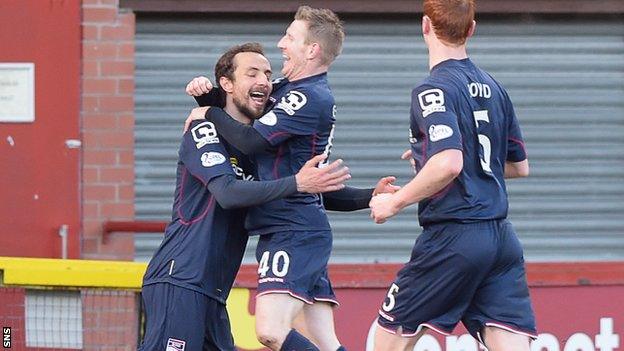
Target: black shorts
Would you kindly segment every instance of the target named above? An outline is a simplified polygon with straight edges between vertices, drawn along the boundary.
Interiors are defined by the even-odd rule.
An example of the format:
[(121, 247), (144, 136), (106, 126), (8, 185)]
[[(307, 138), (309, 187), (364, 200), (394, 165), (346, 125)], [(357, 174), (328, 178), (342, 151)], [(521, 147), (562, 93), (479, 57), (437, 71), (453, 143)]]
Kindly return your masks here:
[(423, 326), (448, 336), (460, 320), (473, 336), (482, 342), (480, 333), (485, 326), (497, 327), (533, 338), (538, 337), (526, 279), (522, 249), (510, 223), (505, 220), (494, 220), (466, 224), (446, 223), (427, 226), (413, 248), (410, 261), (400, 270), (379, 311), (378, 324), (387, 331), (394, 333), (401, 327), (403, 336), (415, 336)]
[(146, 318), (146, 332), (142, 343), (138, 350), (143, 351), (165, 350), (170, 351), (194, 351), (198, 350), (211, 351), (232, 351), (236, 350), (231, 332), (229, 320), (225, 305), (205, 295), (195, 291), (167, 283), (157, 283), (144, 286), (142, 290), (142, 296)]
[(256, 250), (256, 257), (259, 263), (258, 272), (258, 296), (271, 293), (286, 293), (309, 304), (319, 301), (328, 302), (337, 305), (338, 303), (328, 276), (327, 265), (331, 253), (332, 243), (332, 231), (292, 231), (261, 235)]

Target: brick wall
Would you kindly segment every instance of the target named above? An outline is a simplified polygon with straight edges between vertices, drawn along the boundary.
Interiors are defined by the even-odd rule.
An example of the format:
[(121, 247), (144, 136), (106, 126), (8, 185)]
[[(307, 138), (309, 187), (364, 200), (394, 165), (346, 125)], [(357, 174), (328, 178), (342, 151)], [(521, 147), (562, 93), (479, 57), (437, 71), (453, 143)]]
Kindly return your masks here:
[[(32, 344), (27, 346), (27, 335), (26, 327), (28, 323), (29, 342), (35, 342), (40, 346), (52, 351), (71, 349), (66, 347), (59, 348), (59, 344), (82, 341), (82, 350), (89, 351), (115, 350), (122, 351), (132, 351), (137, 349), (137, 341), (139, 330), (139, 308), (140, 300), (136, 292), (132, 291), (93, 289), (80, 288), (80, 306), (81, 320), (77, 321), (70, 306), (53, 300), (53, 296), (58, 293), (69, 292), (58, 288), (46, 290), (30, 290), (20, 287), (8, 287), (0, 286), (0, 326), (4, 328), (11, 327), (11, 350), (39, 350), (44, 348), (35, 348)], [(41, 301), (29, 316), (30, 324), (26, 320), (26, 302), (28, 291), (48, 295), (51, 300)], [(54, 315), (49, 314), (52, 310), (56, 311)], [(77, 330), (81, 335), (72, 333)]]
[(83, 34), (82, 38), (82, 106), (81, 115), (83, 140), (82, 189), (83, 220), (82, 241), (82, 258), (129, 260), (133, 259), (134, 249), (132, 236), (124, 233), (115, 233), (104, 241), (102, 235), (102, 224), (108, 220), (134, 220), (134, 47), (135, 17), (133, 13), (119, 9), (118, 0), (83, 0), (82, 11)]

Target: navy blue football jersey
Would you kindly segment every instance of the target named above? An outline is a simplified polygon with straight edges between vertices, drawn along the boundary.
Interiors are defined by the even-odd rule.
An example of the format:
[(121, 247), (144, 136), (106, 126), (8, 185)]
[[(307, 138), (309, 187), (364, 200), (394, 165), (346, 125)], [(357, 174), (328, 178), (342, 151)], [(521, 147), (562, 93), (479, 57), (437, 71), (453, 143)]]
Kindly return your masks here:
[(506, 218), (508, 209), (508, 203), (504, 177), (505, 161), (518, 162), (527, 158), (521, 133), (509, 96), (500, 84), (487, 73), (474, 65), (469, 59), (459, 60), (447, 60), (435, 66), (423, 83), (413, 90), (410, 117), (410, 141), (417, 172), (435, 154), (447, 149), (457, 149), (463, 151), (463, 170), (457, 178), (435, 195), (419, 203), (419, 220), (421, 225), (445, 221), (469, 222), (477, 220)]
[[(296, 174), (307, 160), (316, 155), (330, 152), (335, 118), (335, 102), (327, 81), (327, 74), (324, 73), (291, 82), (284, 80), (274, 85), (267, 113), (254, 122), (253, 127), (275, 148), (270, 152), (257, 154), (255, 159), (259, 180), (272, 180)], [(298, 194), (251, 208), (247, 218), (247, 226), (251, 235), (293, 230), (330, 230), (329, 223), (319, 195), (299, 193)]]
[(219, 137), (213, 124), (206, 121), (195, 121), (184, 135), (179, 151), (172, 220), (166, 229), (163, 241), (151, 260), (144, 277), (143, 285), (165, 282), (197, 291), (224, 303), (228, 295), (240, 265), (248, 237), (244, 224), (246, 209), (222, 209), (209, 191), (207, 185), (210, 180), (221, 175), (232, 174), (239, 179), (254, 180), (254, 168), (249, 159)]

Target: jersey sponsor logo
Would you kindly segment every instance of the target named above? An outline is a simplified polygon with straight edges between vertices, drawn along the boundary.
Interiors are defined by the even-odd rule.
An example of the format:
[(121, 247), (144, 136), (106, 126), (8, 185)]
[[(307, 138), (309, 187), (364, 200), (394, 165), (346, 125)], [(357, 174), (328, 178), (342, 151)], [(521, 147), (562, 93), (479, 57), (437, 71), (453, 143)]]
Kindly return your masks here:
[(417, 138), (415, 137), (413, 132), (411, 128), (409, 130), (409, 143), (413, 144), (417, 143)]
[(238, 161), (236, 158), (232, 157), (231, 156), (230, 161), (233, 170), (235, 174), (238, 178), (243, 180), (252, 181), (255, 179), (253, 175), (245, 174), (243, 168), (238, 165)]
[(172, 338), (168, 338), (167, 344), (166, 351), (184, 351), (185, 349), (185, 341), (177, 339)]
[(431, 114), (435, 112), (446, 112), (444, 94), (441, 89), (430, 89), (422, 92), (418, 94), (418, 98), (420, 106), (423, 111), (422, 114), (424, 118)]
[(293, 90), (286, 94), (281, 100), (276, 107), (285, 111), (289, 115), (294, 115), (296, 111), (302, 108), (307, 102), (307, 97), (303, 93)]
[(277, 123), (277, 118), (276, 114), (272, 111), (269, 112), (261, 117), (258, 121), (263, 124), (269, 126), (275, 126)]
[(201, 155), (201, 161), (203, 166), (206, 167), (211, 167), (220, 164), (224, 163), (226, 160), (225, 156), (223, 154), (216, 152), (206, 152)]
[(211, 144), (219, 143), (219, 139), (217, 135), (216, 129), (213, 123), (209, 122), (203, 122), (191, 129), (192, 136), (196, 144), (197, 149), (199, 149), (206, 145)]
[(429, 129), (429, 137), (432, 142), (434, 142), (448, 138), (452, 136), (453, 132), (452, 128), (446, 125), (431, 125)]
[(285, 79), (284, 77), (281, 77), (273, 79), (271, 83), (273, 84), (277, 84), (281, 82)]
[(283, 278), (267, 277), (266, 278), (262, 278), (258, 280), (258, 283), (269, 283), (274, 282), (283, 283), (284, 281), (284, 279)]

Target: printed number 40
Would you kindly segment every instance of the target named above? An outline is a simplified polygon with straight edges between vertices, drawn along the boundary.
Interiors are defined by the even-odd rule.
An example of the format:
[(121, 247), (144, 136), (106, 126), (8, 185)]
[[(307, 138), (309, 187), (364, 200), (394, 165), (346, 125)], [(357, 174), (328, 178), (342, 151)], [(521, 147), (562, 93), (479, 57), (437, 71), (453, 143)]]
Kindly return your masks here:
[[(479, 143), (483, 149), (483, 158), (480, 159), (481, 167), (485, 172), (492, 173), (491, 166), (490, 167), (491, 159), (491, 141), (487, 136), (482, 134), (478, 134)], [(488, 123), (490, 122), (488, 114), (488, 110), (480, 110), (478, 111), (473, 111), (474, 120), (477, 128), (479, 127), (479, 121), (483, 122)]]
[[(265, 251), (262, 255), (259, 263), (258, 272), (259, 277), (265, 277), (271, 268), (273, 274), (277, 277), (283, 277), (287, 274), (289, 267), (289, 262), (290, 260), (288, 254), (284, 251), (277, 251), (273, 256), (272, 260), (270, 258), (270, 251)], [(269, 268), (269, 261), (273, 262), (271, 264)], [(280, 261), (282, 261), (281, 268), (280, 267)]]

